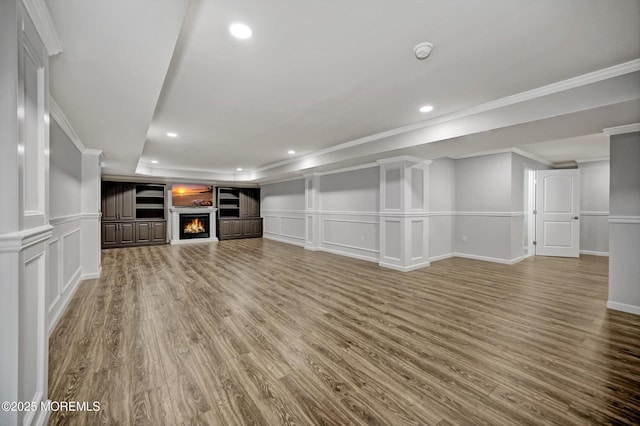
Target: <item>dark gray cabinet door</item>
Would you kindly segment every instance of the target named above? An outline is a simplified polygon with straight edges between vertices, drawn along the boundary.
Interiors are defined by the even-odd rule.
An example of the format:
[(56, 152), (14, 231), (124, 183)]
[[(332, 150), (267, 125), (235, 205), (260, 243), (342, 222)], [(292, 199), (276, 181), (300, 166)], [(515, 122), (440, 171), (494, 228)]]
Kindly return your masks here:
[(146, 243), (152, 241), (152, 235), (151, 224), (148, 222), (136, 222), (136, 243)]
[(240, 195), (240, 217), (259, 217), (260, 213), (259, 208), (259, 190), (251, 188), (246, 188), (241, 190)]
[(120, 215), (119, 220), (134, 220), (136, 217), (136, 188), (134, 184), (122, 184), (120, 190), (120, 206), (119, 211)]
[(120, 239), (119, 243), (122, 245), (135, 244), (136, 240), (134, 222), (130, 222), (126, 223), (119, 223), (120, 231)]
[(102, 223), (102, 247), (109, 247), (118, 245), (118, 236), (117, 225), (119, 224), (113, 223)]
[(105, 183), (102, 187), (103, 194), (102, 195), (102, 221), (113, 221), (118, 219), (117, 215), (118, 211), (118, 201), (119, 195), (118, 190), (118, 186), (114, 184), (109, 183)]
[(152, 226), (152, 241), (155, 242), (165, 242), (166, 240), (166, 222), (151, 222)]

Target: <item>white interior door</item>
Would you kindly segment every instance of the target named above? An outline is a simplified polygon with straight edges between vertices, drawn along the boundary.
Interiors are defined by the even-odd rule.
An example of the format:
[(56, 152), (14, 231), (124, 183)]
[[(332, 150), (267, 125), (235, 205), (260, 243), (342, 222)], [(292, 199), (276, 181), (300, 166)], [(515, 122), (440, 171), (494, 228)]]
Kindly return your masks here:
[(579, 238), (580, 234), (579, 219), (580, 193), (580, 171), (576, 169), (569, 170), (545, 170), (537, 171), (536, 200), (536, 255), (567, 257), (579, 257)]

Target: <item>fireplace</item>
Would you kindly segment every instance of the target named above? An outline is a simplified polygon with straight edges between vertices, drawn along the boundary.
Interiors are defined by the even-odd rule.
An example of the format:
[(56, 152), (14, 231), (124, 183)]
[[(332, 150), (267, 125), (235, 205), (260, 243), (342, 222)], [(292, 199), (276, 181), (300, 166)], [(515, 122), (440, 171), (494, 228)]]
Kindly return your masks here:
[[(217, 208), (209, 206), (207, 207), (170, 207), (171, 218), (170, 223), (170, 242), (172, 245), (177, 244), (182, 244), (205, 243), (218, 241), (216, 234), (215, 220)], [(185, 232), (185, 226), (195, 219), (200, 221), (192, 224), (186, 230), (190, 232)], [(196, 232), (204, 228), (206, 232)]]
[(179, 216), (179, 225), (180, 239), (210, 238), (210, 216), (208, 213), (202, 214), (181, 214)]

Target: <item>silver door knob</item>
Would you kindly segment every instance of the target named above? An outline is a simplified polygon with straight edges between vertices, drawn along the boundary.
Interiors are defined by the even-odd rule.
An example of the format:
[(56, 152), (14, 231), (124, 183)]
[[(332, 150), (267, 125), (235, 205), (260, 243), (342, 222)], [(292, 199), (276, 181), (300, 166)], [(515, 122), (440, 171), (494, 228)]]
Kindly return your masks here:
[(578, 220), (579, 218), (579, 216), (574, 216), (573, 219)]

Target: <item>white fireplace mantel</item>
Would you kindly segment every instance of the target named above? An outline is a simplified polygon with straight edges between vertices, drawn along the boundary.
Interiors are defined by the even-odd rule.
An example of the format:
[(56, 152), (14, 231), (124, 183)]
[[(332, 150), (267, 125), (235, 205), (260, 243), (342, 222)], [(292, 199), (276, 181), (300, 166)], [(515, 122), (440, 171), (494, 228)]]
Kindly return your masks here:
[[(170, 244), (174, 245), (178, 244), (201, 243), (218, 241), (216, 234), (216, 214), (217, 208), (213, 207), (171, 207), (169, 210), (171, 214), (171, 233)], [(208, 212), (209, 216), (209, 230), (210, 238), (180, 239), (179, 218), (179, 214), (203, 214)]]

